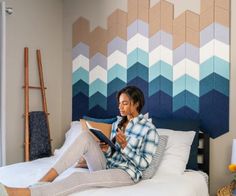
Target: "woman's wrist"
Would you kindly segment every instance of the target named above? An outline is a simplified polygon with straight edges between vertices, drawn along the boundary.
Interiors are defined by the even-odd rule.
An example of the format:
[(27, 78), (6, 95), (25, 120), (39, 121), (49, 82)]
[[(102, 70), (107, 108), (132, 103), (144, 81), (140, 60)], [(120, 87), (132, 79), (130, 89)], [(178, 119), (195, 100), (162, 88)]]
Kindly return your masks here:
[(122, 143), (121, 144), (121, 148), (124, 149), (127, 145), (127, 141), (126, 141)]

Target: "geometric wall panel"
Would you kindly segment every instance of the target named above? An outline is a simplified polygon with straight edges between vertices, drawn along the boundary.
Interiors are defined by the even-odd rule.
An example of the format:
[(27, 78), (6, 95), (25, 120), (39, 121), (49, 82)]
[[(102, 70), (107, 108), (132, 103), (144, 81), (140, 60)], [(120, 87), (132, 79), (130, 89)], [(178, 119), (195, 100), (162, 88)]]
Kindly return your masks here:
[(73, 120), (77, 120), (84, 115), (88, 115), (96, 117), (112, 117), (118, 114), (116, 99), (116, 92), (127, 85), (137, 85), (142, 89), (145, 95), (146, 104), (142, 112), (154, 116), (162, 118), (181, 118), (200, 119), (202, 130), (210, 134), (213, 139), (229, 131), (229, 80), (230, 64), (229, 60), (230, 48), (229, 36), (230, 28), (229, 24), (230, 0), (201, 0), (201, 10), (199, 15), (190, 11), (186, 11), (174, 19), (174, 5), (166, 1), (162, 0), (150, 8), (150, 0), (128, 0), (128, 12), (116, 9), (107, 19), (107, 29), (98, 27), (91, 31), (89, 21), (81, 16), (73, 25), (73, 52), (72, 85), (73, 91), (72, 113)]

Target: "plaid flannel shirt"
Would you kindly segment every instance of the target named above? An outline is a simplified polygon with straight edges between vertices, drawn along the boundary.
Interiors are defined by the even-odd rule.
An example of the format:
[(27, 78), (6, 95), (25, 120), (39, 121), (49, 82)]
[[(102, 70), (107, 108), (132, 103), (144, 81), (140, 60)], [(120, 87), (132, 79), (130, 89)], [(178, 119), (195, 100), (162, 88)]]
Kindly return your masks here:
[[(127, 125), (125, 133), (127, 142), (127, 146), (122, 150), (121, 147), (116, 141), (116, 145), (118, 150), (114, 152), (111, 157), (111, 149), (109, 148), (105, 155), (107, 159), (107, 168), (117, 168), (122, 169), (130, 175), (134, 182), (138, 182), (142, 176), (142, 171), (144, 171), (149, 165), (156, 150), (158, 143), (159, 136), (154, 125), (146, 119), (144, 117), (141, 113), (140, 115), (131, 120)], [(117, 121), (112, 124), (111, 140), (116, 134), (117, 126), (121, 119), (121, 117), (118, 117)]]

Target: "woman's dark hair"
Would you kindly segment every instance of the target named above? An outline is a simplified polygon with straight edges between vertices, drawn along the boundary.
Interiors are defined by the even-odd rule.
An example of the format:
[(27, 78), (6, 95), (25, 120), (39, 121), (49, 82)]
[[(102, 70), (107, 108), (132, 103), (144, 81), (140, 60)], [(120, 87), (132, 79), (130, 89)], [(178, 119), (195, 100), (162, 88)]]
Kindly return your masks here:
[[(119, 104), (119, 99), (120, 95), (124, 93), (125, 94), (131, 99), (129, 100), (132, 100), (134, 104), (138, 103), (137, 109), (138, 113), (140, 113), (145, 103), (144, 95), (143, 93), (138, 87), (134, 86), (128, 86), (120, 90), (117, 94), (117, 100)], [(127, 120), (127, 116), (124, 116), (118, 125), (119, 128), (123, 127), (123, 125)]]

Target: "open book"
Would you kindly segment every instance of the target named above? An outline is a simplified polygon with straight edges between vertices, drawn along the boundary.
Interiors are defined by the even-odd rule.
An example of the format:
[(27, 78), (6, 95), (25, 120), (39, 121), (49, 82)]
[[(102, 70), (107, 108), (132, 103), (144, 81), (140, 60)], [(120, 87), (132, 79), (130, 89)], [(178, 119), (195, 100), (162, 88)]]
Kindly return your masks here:
[(89, 123), (89, 122), (86, 121), (86, 124), (90, 132), (92, 132), (101, 142), (105, 142), (107, 144), (114, 150), (116, 150), (116, 146), (115, 145), (107, 136), (102, 133), (102, 131), (96, 128), (92, 127)]

